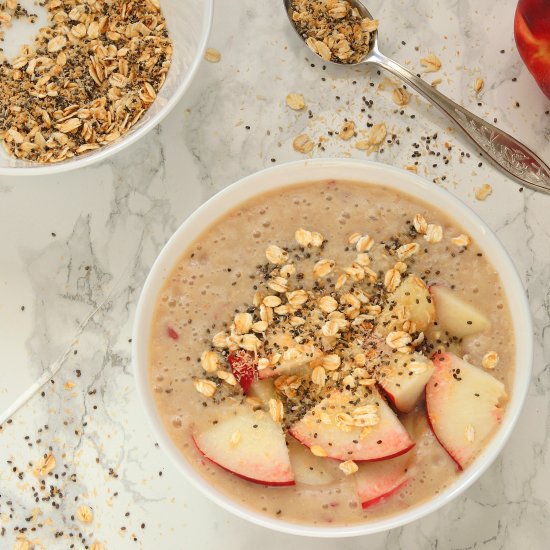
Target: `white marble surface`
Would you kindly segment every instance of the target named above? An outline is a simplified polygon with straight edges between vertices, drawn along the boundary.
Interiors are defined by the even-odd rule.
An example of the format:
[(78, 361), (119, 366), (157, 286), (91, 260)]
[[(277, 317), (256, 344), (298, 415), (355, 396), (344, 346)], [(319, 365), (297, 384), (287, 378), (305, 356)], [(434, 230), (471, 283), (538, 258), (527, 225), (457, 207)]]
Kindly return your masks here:
[[(448, 127), (447, 121), (416, 96), (401, 117), (395, 108), (388, 88), (379, 90), (384, 77), (372, 70), (323, 69), (317, 60), (306, 61), (307, 52), (290, 30), (279, 0), (216, 1), (214, 28), (209, 43), (223, 52), (220, 64), (204, 63), (189, 93), (158, 129), (108, 162), (77, 172), (42, 178), (0, 178), (0, 411), (75, 341), (58, 375), (0, 430), (0, 548), (12, 549), (17, 529), (24, 528), (38, 549), (84, 548), (96, 539), (109, 549), (143, 548), (314, 549), (480, 549), (548, 548), (550, 536), (550, 399), (550, 197), (523, 190), (485, 164), (479, 168), (477, 155), (462, 158), (459, 151), (472, 152)], [(272, 164), (298, 158), (290, 143), (300, 133), (327, 137), (326, 151), (314, 155), (365, 155), (326, 133), (348, 117), (364, 130), (368, 114), (390, 127), (401, 141), (370, 157), (399, 167), (411, 163), (412, 142), (437, 132), (440, 151), (446, 140), (454, 146), (448, 166), (425, 155), (419, 159), (420, 171), (455, 193), (487, 221), (511, 253), (527, 289), (535, 322), (535, 359), (533, 379), (524, 413), (502, 456), (472, 489), (441, 511), (405, 528), (366, 538), (331, 541), (298, 539), (265, 531), (223, 512), (188, 485), (155, 445), (136, 396), (130, 366), (130, 335), (135, 304), (148, 270), (164, 241), (203, 200), (242, 176)], [(550, 157), (550, 106), (520, 61), (513, 44), (512, 24), (515, 1), (431, 0), (372, 0), (368, 5), (382, 21), (381, 47), (387, 54), (417, 70), (420, 57), (433, 50), (443, 60), (443, 69), (427, 79), (442, 78), (441, 90), (521, 138), (548, 161)], [(27, 463), (36, 461), (51, 445), (58, 464), (36, 504), (33, 487), (39, 487)], [(289, 91), (303, 92), (314, 117), (288, 110), (283, 101)], [(94, 508), (94, 521), (86, 526), (71, 517), (80, 501)], [(474, 189), (487, 181), (494, 192), (484, 203), (474, 200)], [(478, 105), (471, 83), (478, 75), (487, 83)], [(361, 114), (361, 97), (375, 101), (372, 108)], [(43, 502), (52, 485), (63, 493)], [(82, 321), (99, 305), (99, 310), (81, 327)], [(30, 519), (35, 507), (42, 514)]]

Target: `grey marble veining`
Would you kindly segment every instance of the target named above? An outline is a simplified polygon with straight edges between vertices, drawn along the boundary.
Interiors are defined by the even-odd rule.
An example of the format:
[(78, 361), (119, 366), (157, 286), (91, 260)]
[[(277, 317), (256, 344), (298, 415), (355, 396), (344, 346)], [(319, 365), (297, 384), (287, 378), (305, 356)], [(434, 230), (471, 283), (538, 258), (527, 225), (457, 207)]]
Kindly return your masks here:
[[(392, 101), (387, 76), (368, 69), (325, 68), (303, 48), (289, 27), (279, 1), (267, 0), (217, 1), (214, 26), (209, 44), (222, 52), (220, 64), (203, 64), (188, 94), (159, 128), (109, 161), (78, 172), (38, 178), (0, 179), (0, 339), (2, 347), (0, 410), (71, 347), (57, 375), (0, 432), (0, 535), (0, 548), (12, 548), (19, 527), (40, 549), (83, 548), (97, 540), (110, 550), (131, 548), (206, 549), (295, 549), (488, 549), (547, 548), (550, 535), (550, 398), (550, 197), (523, 190), (480, 160), (437, 111), (415, 96), (402, 115)], [(406, 527), (371, 537), (334, 541), (293, 538), (250, 525), (217, 508), (186, 483), (157, 447), (138, 403), (131, 372), (129, 339), (136, 301), (148, 270), (163, 244), (183, 220), (206, 199), (240, 177), (273, 164), (300, 158), (292, 149), (292, 138), (301, 133), (328, 137), (323, 150), (315, 150), (314, 156), (365, 156), (347, 143), (327, 135), (328, 129), (337, 131), (346, 117), (364, 129), (368, 120), (385, 123), (400, 141), (369, 157), (396, 166), (411, 164), (412, 143), (437, 132), (439, 146), (446, 141), (452, 145), (449, 165), (424, 154), (419, 160), (419, 173), (456, 194), (489, 223), (510, 253), (527, 288), (535, 325), (535, 366), (528, 401), (516, 429), (500, 458), (467, 493), (438, 512)], [(381, 49), (402, 63), (418, 71), (420, 58), (432, 50), (443, 60), (442, 71), (425, 76), (430, 81), (441, 77), (440, 90), (525, 141), (544, 159), (550, 159), (550, 103), (536, 87), (515, 50), (511, 31), (515, 1), (421, 0), (416, 2), (371, 0), (368, 7), (381, 21)], [(39, 500), (57, 486), (65, 496), (35, 503), (32, 486), (39, 487), (27, 463), (36, 463), (50, 445), (57, 460), (56, 474)], [(290, 111), (283, 102), (289, 91), (303, 92), (312, 115)], [(80, 502), (94, 509), (94, 521), (87, 526), (72, 518)], [(484, 203), (474, 199), (474, 189), (488, 181), (494, 192)], [(485, 79), (485, 89), (478, 99), (471, 86), (476, 76)], [(365, 106), (361, 97), (374, 101), (371, 109)], [(32, 520), (34, 507), (43, 512)]]

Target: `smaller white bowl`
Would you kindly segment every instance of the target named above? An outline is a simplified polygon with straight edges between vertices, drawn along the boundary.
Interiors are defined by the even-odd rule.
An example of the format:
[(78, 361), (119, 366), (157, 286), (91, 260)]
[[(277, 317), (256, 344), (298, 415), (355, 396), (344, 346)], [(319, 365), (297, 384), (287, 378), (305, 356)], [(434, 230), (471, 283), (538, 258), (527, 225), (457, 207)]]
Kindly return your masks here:
[[(533, 333), (528, 302), (520, 279), (508, 254), (491, 230), (477, 215), (451, 194), (418, 176), (404, 170), (372, 162), (342, 159), (316, 159), (281, 165), (261, 171), (237, 182), (215, 195), (186, 220), (166, 244), (153, 266), (144, 286), (137, 308), (134, 324), (132, 349), (133, 365), (138, 391), (158, 442), (162, 448), (193, 485), (222, 507), (249, 521), (278, 531), (298, 535), (320, 537), (344, 537), (372, 534), (404, 525), (435, 511), (458, 496), (474, 483), (491, 464), (505, 445), (519, 416), (530, 381), (533, 351)], [(336, 179), (383, 185), (412, 196), (448, 213), (464, 226), (490, 259), (501, 278), (511, 311), (516, 340), (515, 373), (513, 387), (509, 390), (510, 397), (501, 426), (477, 460), (463, 472), (451, 486), (430, 500), (383, 519), (349, 526), (315, 526), (291, 523), (283, 520), (269, 518), (239, 504), (220, 492), (199, 475), (178, 450), (165, 431), (155, 406), (148, 375), (148, 355), (149, 337), (156, 298), (167, 277), (183, 253), (214, 221), (239, 204), (261, 193), (294, 184), (328, 179)]]
[(173, 46), (173, 58), (166, 80), (155, 100), (139, 121), (129, 132), (112, 143), (90, 152), (53, 164), (43, 164), (25, 161), (11, 157), (0, 145), (0, 176), (21, 176), (53, 174), (84, 167), (103, 160), (135, 142), (160, 123), (178, 102), (189, 86), (197, 70), (204, 53), (212, 22), (213, 8), (213, 0), (161, 0), (161, 5)]

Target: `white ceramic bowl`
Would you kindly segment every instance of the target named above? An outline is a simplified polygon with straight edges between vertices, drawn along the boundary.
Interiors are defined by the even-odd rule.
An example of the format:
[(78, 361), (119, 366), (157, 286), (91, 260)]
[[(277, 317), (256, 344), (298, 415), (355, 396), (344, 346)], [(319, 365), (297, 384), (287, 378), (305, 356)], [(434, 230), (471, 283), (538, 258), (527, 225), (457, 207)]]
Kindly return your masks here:
[[(0, 175), (16, 176), (41, 175), (61, 172), (83, 167), (102, 160), (123, 149), (143, 136), (163, 119), (179, 101), (191, 82), (203, 56), (211, 26), (213, 10), (213, 0), (161, 0), (161, 8), (166, 19), (169, 32), (173, 45), (173, 56), (172, 63), (165, 82), (156, 99), (137, 124), (126, 134), (111, 144), (91, 152), (55, 164), (40, 164), (16, 159), (8, 155), (0, 145)], [(19, 41), (17, 34), (13, 40)], [(30, 36), (25, 36), (24, 41), (28, 40)]]
[[(341, 537), (371, 534), (400, 526), (433, 512), (461, 494), (490, 466), (504, 446), (519, 416), (529, 384), (532, 364), (533, 336), (529, 307), (521, 281), (509, 256), (494, 234), (480, 218), (450, 193), (407, 171), (381, 164), (355, 160), (317, 159), (296, 162), (267, 169), (242, 179), (215, 195), (186, 220), (166, 244), (153, 266), (144, 286), (137, 308), (133, 333), (133, 365), (139, 394), (159, 444), (190, 481), (214, 502), (241, 517), (260, 525), (291, 534), (322, 537)], [(477, 460), (447, 489), (432, 499), (387, 518), (347, 527), (337, 526), (307, 526), (269, 518), (238, 504), (212, 486), (195, 471), (169, 438), (157, 413), (148, 379), (148, 342), (155, 300), (165, 280), (181, 255), (212, 222), (240, 203), (260, 193), (293, 184), (330, 178), (382, 184), (413, 196), (449, 213), (464, 226), (490, 259), (501, 277), (511, 311), (516, 339), (516, 371), (508, 405), (500, 428)]]

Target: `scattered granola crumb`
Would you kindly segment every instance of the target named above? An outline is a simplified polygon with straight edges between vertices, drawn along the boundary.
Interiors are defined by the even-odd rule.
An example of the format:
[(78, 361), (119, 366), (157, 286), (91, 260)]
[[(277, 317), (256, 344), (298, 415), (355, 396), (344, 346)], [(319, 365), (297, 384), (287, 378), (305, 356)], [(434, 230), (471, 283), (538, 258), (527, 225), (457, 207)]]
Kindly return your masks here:
[(435, 88), (440, 84), (442, 83), (442, 79), (440, 78), (439, 78), (432, 80), (431, 85), (431, 86)]
[(355, 473), (359, 470), (358, 466), (355, 462), (351, 460), (348, 460), (343, 462), (339, 465), (339, 469), (347, 476)]
[(325, 385), (327, 377), (326, 374), (325, 368), (322, 366), (317, 366), (312, 370), (311, 377), (312, 382), (318, 386), (322, 387)]
[(417, 166), (415, 165), (408, 165), (404, 167), (406, 170), (412, 172), (416, 174), (418, 171)]
[(207, 48), (204, 55), (204, 59), (207, 61), (211, 63), (219, 63), (221, 59), (221, 54), (217, 49), (213, 48)]
[(464, 234), (462, 234), (458, 236), (451, 239), (451, 242), (455, 245), (461, 247), (466, 247), (470, 245), (471, 243), (471, 239), (468, 235)]
[(310, 451), (316, 456), (320, 457), (324, 457), (328, 456), (328, 453), (319, 445), (314, 445), (310, 447)]
[(305, 154), (310, 153), (314, 147), (314, 143), (307, 134), (301, 134), (293, 140), (293, 146), (294, 150), (300, 153)]
[(314, 265), (313, 272), (315, 278), (322, 278), (330, 274), (334, 267), (335, 263), (333, 260), (325, 259), (321, 259)]
[(232, 434), (229, 441), (229, 444), (231, 448), (235, 448), (237, 446), (241, 439), (241, 434), (238, 430), (232, 433)]
[(482, 366), (486, 369), (490, 370), (495, 369), (499, 362), (499, 356), (497, 352), (495, 351), (488, 351), (490, 352), (486, 353), (482, 359)]
[(205, 351), (201, 356), (201, 365), (205, 372), (212, 373), (217, 371), (219, 367), (221, 360), (221, 358), (216, 351)]
[(288, 252), (276, 245), (271, 245), (267, 247), (265, 255), (268, 261), (276, 265), (281, 265), (285, 264), (288, 259)]
[(426, 219), (421, 214), (417, 214), (414, 218), (413, 223), (415, 230), (420, 234), (424, 234), (427, 232), (428, 226)]
[(492, 187), (490, 184), (486, 183), (480, 187), (475, 190), (475, 198), (480, 201), (482, 201), (488, 198), (488, 196), (492, 194)]
[(216, 391), (217, 387), (215, 383), (211, 381), (204, 379), (196, 379), (194, 382), (194, 386), (197, 391), (202, 394), (206, 397), (212, 397)]
[(298, 93), (289, 93), (286, 97), (286, 102), (287, 106), (294, 110), (298, 111), (304, 109), (306, 104), (305, 100), (303, 95)]
[(425, 72), (435, 72), (441, 69), (442, 64), (439, 58), (432, 53), (430, 53), (425, 57), (420, 59), (420, 62), (423, 67)]
[(409, 345), (412, 341), (411, 335), (406, 332), (402, 331), (391, 331), (386, 338), (386, 343), (390, 348), (395, 349), (399, 349)]
[(282, 402), (278, 399), (270, 398), (268, 404), (269, 408), (269, 412), (273, 420), (278, 423), (281, 423), (284, 417), (284, 410)]
[(443, 237), (443, 232), (441, 226), (436, 224), (428, 224), (426, 232), (424, 238), (427, 242), (432, 243), (436, 243), (441, 241)]
[(404, 245), (403, 245), (396, 250), (396, 253), (399, 259), (403, 260), (408, 258), (415, 254), (419, 251), (420, 247), (419, 243), (409, 243)]

